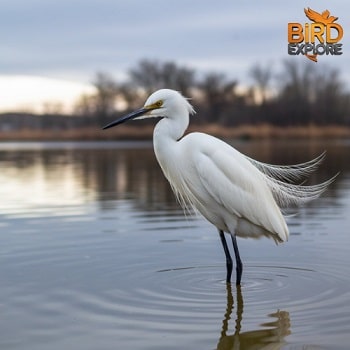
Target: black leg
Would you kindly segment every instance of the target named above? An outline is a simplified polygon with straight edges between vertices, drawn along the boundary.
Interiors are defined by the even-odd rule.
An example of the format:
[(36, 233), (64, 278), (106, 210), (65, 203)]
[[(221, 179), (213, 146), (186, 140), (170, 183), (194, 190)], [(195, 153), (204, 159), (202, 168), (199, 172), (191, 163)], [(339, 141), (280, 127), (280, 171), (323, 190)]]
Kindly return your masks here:
[(235, 234), (231, 234), (233, 246), (235, 254), (236, 262), (236, 285), (240, 285), (241, 281), (242, 272), (243, 270), (243, 265), (240, 256), (237, 243), (236, 236)]
[(219, 230), (219, 232), (221, 240), (225, 254), (226, 258), (227, 276), (226, 281), (228, 282), (226, 283), (231, 283), (231, 277), (233, 265), (232, 259), (228, 248), (224, 233), (222, 230)]

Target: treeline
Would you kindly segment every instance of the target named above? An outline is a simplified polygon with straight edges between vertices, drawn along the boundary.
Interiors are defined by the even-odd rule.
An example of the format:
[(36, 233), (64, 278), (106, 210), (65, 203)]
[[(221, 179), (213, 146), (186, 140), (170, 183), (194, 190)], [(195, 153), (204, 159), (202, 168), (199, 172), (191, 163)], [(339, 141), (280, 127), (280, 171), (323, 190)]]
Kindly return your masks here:
[(98, 73), (94, 80), (96, 94), (92, 96), (82, 96), (75, 109), (75, 114), (85, 118), (89, 123), (102, 125), (114, 118), (119, 114), (142, 106), (147, 96), (159, 88), (169, 88), (181, 91), (185, 96), (192, 97), (192, 101), (199, 116), (192, 119), (192, 123), (218, 123), (225, 126), (232, 126), (244, 124), (259, 124), (264, 123), (282, 126), (290, 126), (310, 124), (323, 125), (350, 125), (350, 95), (341, 79), (337, 69), (301, 60), (291, 60), (283, 62), (282, 68), (279, 72), (275, 71), (271, 65), (256, 65), (247, 72), (252, 84), (241, 85), (236, 79), (229, 79), (223, 74), (219, 72), (200, 74), (192, 68), (179, 65), (173, 62), (162, 62), (147, 60), (143, 60), (128, 72), (128, 81), (119, 84), (112, 76), (106, 73)]
[(0, 129), (2, 133), (15, 130), (52, 130), (56, 131), (88, 128), (98, 129), (120, 115), (142, 106), (148, 95), (160, 88), (171, 88), (182, 92), (186, 97), (190, 97), (198, 115), (192, 119), (192, 124), (219, 124), (223, 126), (252, 125), (270, 124), (281, 127), (310, 125), (325, 126), (331, 125), (350, 126), (350, 94), (336, 69), (303, 60), (285, 60), (277, 72), (275, 66), (257, 64), (248, 71), (246, 82), (242, 83), (234, 79), (230, 79), (220, 72), (201, 73), (192, 68), (171, 62), (163, 62), (148, 60), (142, 60), (133, 68), (129, 70), (126, 81), (117, 81), (111, 74), (98, 72), (93, 81), (96, 91), (94, 95), (83, 95), (77, 102), (72, 115), (68, 116), (52, 111), (39, 116), (37, 115), (20, 113), (0, 115)]

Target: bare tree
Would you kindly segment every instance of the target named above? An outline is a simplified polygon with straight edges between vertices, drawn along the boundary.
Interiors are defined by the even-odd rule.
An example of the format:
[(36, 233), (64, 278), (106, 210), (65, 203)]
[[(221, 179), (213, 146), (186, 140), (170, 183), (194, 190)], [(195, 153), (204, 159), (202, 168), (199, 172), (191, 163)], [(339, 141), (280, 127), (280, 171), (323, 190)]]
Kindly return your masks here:
[(323, 68), (317, 75), (315, 78), (315, 100), (314, 102), (315, 106), (314, 117), (315, 121), (321, 124), (331, 124), (335, 122), (344, 122), (347, 112), (349, 106), (348, 97), (344, 90), (344, 86), (339, 77), (339, 72), (334, 69)]
[(95, 102), (95, 113), (99, 122), (104, 123), (109, 117), (115, 113), (115, 106), (116, 98), (119, 92), (119, 89), (117, 84), (110, 74), (103, 72), (98, 72), (93, 82), (96, 89)]
[(223, 74), (212, 72), (205, 75), (203, 79), (199, 85), (199, 87), (202, 92), (203, 96), (203, 106), (205, 109), (205, 114), (206, 120), (210, 122), (214, 122), (223, 121), (228, 122), (230, 116), (234, 111), (234, 106), (237, 101), (238, 97), (236, 93), (237, 81), (228, 81)]
[(254, 81), (256, 85), (256, 88), (258, 92), (258, 96), (254, 100), (260, 99), (261, 103), (261, 104), (265, 104), (267, 99), (269, 85), (272, 77), (272, 73), (271, 66), (268, 65), (264, 67), (261, 65), (257, 64), (253, 66), (249, 72), (249, 74)]
[(130, 80), (134, 87), (142, 88), (145, 92), (146, 95), (148, 95), (156, 90), (163, 88), (169, 88), (181, 91), (183, 94), (187, 95), (190, 88), (194, 86), (195, 82), (195, 74), (194, 70), (183, 66), (179, 66), (173, 62), (167, 62), (161, 63), (157, 61), (143, 60), (139, 62), (137, 67), (130, 70), (129, 72)]
[(315, 98), (315, 90), (314, 81), (315, 69), (316, 69), (312, 63), (302, 63), (291, 60), (285, 60), (282, 73), (278, 76), (279, 92), (278, 101), (280, 116), (276, 115), (273, 122), (286, 125), (305, 124), (310, 117), (312, 110), (312, 104)]
[(324, 65), (315, 65), (310, 62), (298, 62), (290, 60), (284, 62), (284, 70), (280, 77), (280, 86), (278, 100), (279, 109), (285, 120), (280, 120), (285, 124), (306, 124), (311, 122), (317, 124), (346, 123), (346, 118), (349, 114), (349, 108), (348, 95), (345, 90), (344, 85), (340, 79), (338, 71), (330, 68)]

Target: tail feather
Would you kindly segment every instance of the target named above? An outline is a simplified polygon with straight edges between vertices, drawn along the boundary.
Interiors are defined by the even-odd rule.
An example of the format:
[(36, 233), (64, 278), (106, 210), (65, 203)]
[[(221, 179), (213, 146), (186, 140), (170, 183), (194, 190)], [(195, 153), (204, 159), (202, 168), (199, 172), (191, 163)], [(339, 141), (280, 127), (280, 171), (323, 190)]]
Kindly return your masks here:
[(310, 185), (310, 186), (290, 184), (274, 179), (270, 177), (266, 176), (266, 180), (268, 185), (272, 192), (274, 198), (276, 202), (280, 208), (287, 208), (293, 206), (297, 206), (318, 198), (322, 193), (326, 191), (329, 185), (334, 181), (338, 174), (337, 174), (326, 181), (316, 185)]
[[(337, 174), (328, 180), (316, 185), (303, 185), (312, 172), (316, 170), (325, 157), (326, 152), (324, 152), (317, 157), (307, 162), (286, 166), (266, 164), (247, 157), (258, 169), (262, 173), (267, 184), (270, 189), (277, 204), (281, 209), (300, 205), (319, 197), (335, 179), (338, 174)], [(301, 184), (295, 184), (295, 182), (302, 180)]]
[(307, 162), (291, 165), (274, 165), (261, 162), (255, 160), (251, 158), (247, 157), (247, 159), (265, 175), (278, 180), (289, 182), (294, 182), (307, 179), (310, 175), (313, 172), (317, 169), (324, 159), (327, 151), (325, 151), (317, 157)]

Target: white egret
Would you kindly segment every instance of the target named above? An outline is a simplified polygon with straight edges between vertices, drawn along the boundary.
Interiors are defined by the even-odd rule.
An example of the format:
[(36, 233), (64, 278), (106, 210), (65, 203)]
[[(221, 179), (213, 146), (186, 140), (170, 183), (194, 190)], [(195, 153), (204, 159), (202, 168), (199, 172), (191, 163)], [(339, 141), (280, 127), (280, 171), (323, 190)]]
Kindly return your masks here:
[(107, 125), (103, 129), (109, 128), (130, 120), (154, 117), (161, 118), (154, 128), (153, 140), (155, 155), (180, 204), (186, 209), (192, 208), (198, 211), (218, 229), (226, 257), (227, 275), (226, 281), (230, 284), (233, 265), (224, 232), (231, 235), (236, 261), (236, 284), (240, 285), (243, 268), (235, 236), (256, 238), (263, 235), (274, 239), (276, 243), (286, 241), (290, 233), (280, 209), (292, 204), (299, 204), (313, 199), (319, 196), (333, 180), (334, 178), (317, 185), (307, 186), (292, 184), (293, 181), (302, 180), (314, 170), (324, 158), (324, 154), (308, 162), (289, 166), (278, 166), (262, 163), (245, 156), (226, 143), (207, 134), (196, 132), (183, 136), (189, 124), (189, 117), (195, 110), (179, 92), (168, 89), (162, 89), (155, 92), (148, 98), (143, 107)]

